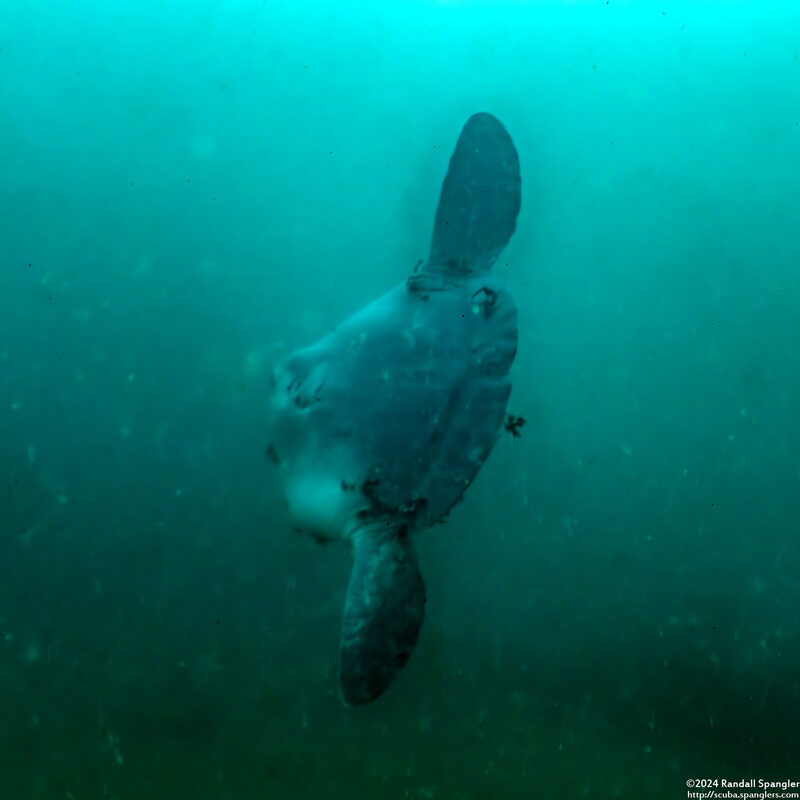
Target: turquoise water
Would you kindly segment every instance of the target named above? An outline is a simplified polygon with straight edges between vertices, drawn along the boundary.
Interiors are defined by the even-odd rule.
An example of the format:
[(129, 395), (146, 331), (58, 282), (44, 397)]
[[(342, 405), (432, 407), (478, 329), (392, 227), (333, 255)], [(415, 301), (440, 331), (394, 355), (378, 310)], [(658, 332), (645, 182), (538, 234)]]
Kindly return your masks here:
[[(688, 778), (800, 778), (795, 732), (800, 706), (800, 386), (797, 311), (800, 300), (800, 8), (790, 2), (353, 3), (265, 2), (7, 3), (0, 17), (0, 798), (192, 798), (196, 800), (364, 796), (381, 798), (684, 797)], [(356, 711), (342, 708), (336, 693), (339, 624), (350, 559), (347, 549), (295, 536), (266, 448), (266, 400), (272, 366), (399, 282), (426, 253), (440, 186), (460, 127), (478, 109), (496, 113), (512, 134), (522, 163), (523, 197), (517, 232), (497, 265), (519, 307), (519, 343), (509, 410), (528, 420), (519, 440), (505, 434), (449, 522), (421, 535), (418, 546), (428, 589), (427, 618), (415, 655), (385, 697)]]

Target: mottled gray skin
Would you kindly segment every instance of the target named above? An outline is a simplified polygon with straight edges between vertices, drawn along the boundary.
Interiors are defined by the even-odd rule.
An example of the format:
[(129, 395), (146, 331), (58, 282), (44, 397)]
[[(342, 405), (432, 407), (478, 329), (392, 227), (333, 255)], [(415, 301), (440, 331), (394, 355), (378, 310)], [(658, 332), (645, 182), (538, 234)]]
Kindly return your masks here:
[(444, 520), (485, 462), (502, 427), (511, 388), (509, 372), (517, 347), (516, 309), (505, 287), (487, 273), (514, 231), (520, 200), (519, 162), (512, 141), (499, 121), (487, 114), (475, 114), (465, 125), (450, 163), (438, 207), (429, 259), (404, 282), (361, 310), (315, 344), (293, 354), (273, 375), (272, 444), (295, 525), (322, 540), (344, 540), (352, 546), (354, 562), (343, 615), (339, 679), (342, 700), (352, 707), (373, 700), (387, 688), (413, 651), (424, 615), (425, 589), (413, 548), (413, 533)]

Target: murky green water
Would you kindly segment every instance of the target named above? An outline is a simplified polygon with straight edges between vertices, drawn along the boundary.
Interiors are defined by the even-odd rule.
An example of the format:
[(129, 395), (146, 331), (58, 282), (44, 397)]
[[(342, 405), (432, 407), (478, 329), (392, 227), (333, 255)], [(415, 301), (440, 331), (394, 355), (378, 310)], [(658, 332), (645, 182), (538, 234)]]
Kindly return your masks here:
[[(47, 3), (3, 3), (0, 17), (0, 798), (403, 798), (684, 798), (688, 778), (800, 778), (795, 737), (799, 693), (800, 438), (797, 318), (800, 252), (800, 17), (793, 3), (293, 3)], [(509, 410), (528, 420), (519, 440), (505, 434), (449, 522), (422, 535), (418, 544), (428, 591), (427, 617), (417, 651), (389, 693), (371, 705), (347, 711), (336, 696), (338, 636), (350, 554), (294, 535), (266, 448), (266, 399), (273, 365), (403, 279), (426, 252), (446, 161), (465, 118), (483, 108), (503, 119), (520, 153), (524, 194), (517, 232), (497, 266), (519, 306), (520, 339)]]

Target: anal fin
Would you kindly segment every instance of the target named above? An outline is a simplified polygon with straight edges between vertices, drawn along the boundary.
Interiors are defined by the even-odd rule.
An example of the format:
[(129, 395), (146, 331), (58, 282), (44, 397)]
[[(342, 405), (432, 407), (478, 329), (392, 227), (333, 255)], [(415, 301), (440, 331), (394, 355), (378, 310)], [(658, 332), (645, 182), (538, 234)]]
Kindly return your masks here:
[(416, 645), (424, 615), (426, 591), (411, 542), (405, 526), (382, 526), (378, 528), (369, 528), (356, 532), (353, 538), (355, 559), (345, 601), (341, 639), (339, 681), (342, 700), (349, 706), (357, 706), (372, 701), (385, 691), (408, 660)]

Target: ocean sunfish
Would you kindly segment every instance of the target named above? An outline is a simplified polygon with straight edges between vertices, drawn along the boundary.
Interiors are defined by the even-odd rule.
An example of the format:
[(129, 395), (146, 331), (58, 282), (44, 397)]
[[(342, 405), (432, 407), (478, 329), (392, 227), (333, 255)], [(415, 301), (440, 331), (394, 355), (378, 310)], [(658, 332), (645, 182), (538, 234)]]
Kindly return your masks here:
[(277, 465), (295, 527), (323, 541), (340, 540), (350, 545), (354, 561), (345, 600), (340, 645), (339, 685), (342, 701), (351, 707), (372, 701), (386, 690), (414, 650), (423, 620), (426, 594), (413, 543), (416, 533), (444, 520), (464, 493), (487, 458), (504, 423), (511, 386), (509, 372), (517, 347), (517, 313), (509, 292), (490, 269), (514, 233), (520, 205), (521, 182), (518, 155), (508, 132), (493, 115), (478, 112), (465, 123), (451, 158), (438, 203), (429, 255), (401, 284), (351, 316), (319, 341), (292, 354), (272, 375), (270, 455)]

